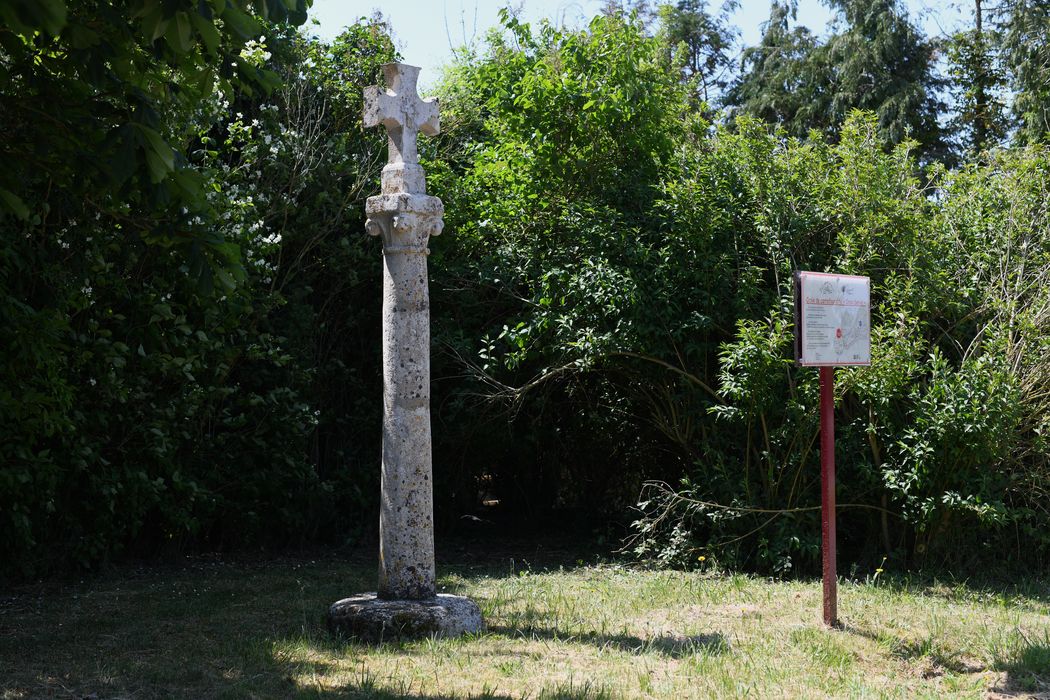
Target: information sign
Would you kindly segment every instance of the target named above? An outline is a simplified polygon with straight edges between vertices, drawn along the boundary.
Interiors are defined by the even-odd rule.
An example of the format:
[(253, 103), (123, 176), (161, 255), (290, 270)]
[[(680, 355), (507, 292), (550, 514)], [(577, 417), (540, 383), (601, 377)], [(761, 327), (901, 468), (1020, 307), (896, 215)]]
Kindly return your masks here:
[(800, 271), (796, 273), (795, 295), (796, 333), (796, 358), (801, 366), (815, 366), (870, 365), (870, 281), (868, 277)]
[(819, 366), (822, 524), (823, 618), (825, 625), (839, 626), (837, 615), (837, 583), (834, 418), (834, 367), (841, 365), (870, 365), (871, 348), (870, 323), (870, 281), (868, 277), (799, 271), (795, 275), (795, 316), (796, 358), (801, 366)]

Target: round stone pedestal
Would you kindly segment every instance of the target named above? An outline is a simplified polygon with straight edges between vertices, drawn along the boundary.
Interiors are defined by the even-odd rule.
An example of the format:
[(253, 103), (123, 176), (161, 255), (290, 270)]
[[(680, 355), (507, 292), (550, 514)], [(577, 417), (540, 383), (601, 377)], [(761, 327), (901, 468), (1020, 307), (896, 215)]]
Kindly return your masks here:
[(465, 597), (446, 594), (439, 594), (432, 598), (420, 600), (387, 600), (378, 598), (376, 593), (366, 593), (343, 599), (332, 604), (327, 615), (328, 629), (335, 635), (373, 643), (389, 641), (403, 641), (433, 636), (440, 637), (452, 637), (482, 630), (481, 612), (476, 603)]

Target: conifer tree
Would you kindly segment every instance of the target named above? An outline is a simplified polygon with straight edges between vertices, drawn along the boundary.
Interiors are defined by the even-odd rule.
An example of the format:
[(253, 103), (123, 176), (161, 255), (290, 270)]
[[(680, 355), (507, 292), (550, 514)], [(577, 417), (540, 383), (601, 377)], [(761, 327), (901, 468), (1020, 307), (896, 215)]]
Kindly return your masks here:
[(1014, 95), (1012, 111), (1018, 122), (1017, 138), (1021, 143), (1044, 142), (1050, 141), (1050, 3), (1045, 0), (1007, 0), (996, 10), (997, 20), (1002, 36), (1002, 46), (1003, 56), (1009, 76), (1009, 85)]
[(994, 24), (990, 25), (984, 21), (987, 10), (983, 5), (983, 0), (974, 0), (974, 26), (970, 29), (958, 32), (951, 37), (948, 47), (949, 71), (952, 82), (952, 90), (956, 103), (955, 114), (952, 120), (953, 130), (960, 134), (961, 145), (971, 154), (978, 154), (1002, 142), (1006, 135), (1007, 127), (1005, 109), (1002, 98), (1005, 81), (999, 48), (1002, 36)]
[(745, 51), (741, 76), (728, 97), (738, 113), (750, 114), (783, 126), (789, 135), (804, 136), (813, 128), (834, 139), (839, 127), (853, 109), (870, 110), (877, 115), (880, 135), (887, 144), (897, 144), (908, 138), (918, 140), (920, 153), (927, 159), (946, 156), (948, 150), (936, 115), (943, 106), (935, 96), (941, 84), (934, 72), (935, 43), (927, 39), (910, 21), (898, 0), (830, 0), (838, 14), (835, 33), (821, 45), (807, 28), (790, 26), (795, 16), (795, 4), (774, 0), (760, 46)]
[(810, 129), (827, 130), (829, 124), (826, 106), (831, 79), (826, 64), (824, 51), (808, 28), (801, 26), (790, 27), (796, 15), (795, 4), (773, 0), (769, 19), (763, 26), (763, 35), (759, 45), (745, 49), (742, 56), (741, 75), (728, 92), (726, 102), (732, 106), (734, 114), (750, 114), (770, 123), (781, 125), (788, 135), (804, 138)]
[(942, 156), (946, 154), (946, 145), (936, 116), (943, 107), (936, 95), (942, 83), (934, 73), (935, 42), (928, 40), (910, 20), (898, 0), (832, 0), (832, 7), (838, 11), (843, 30), (833, 35), (827, 43), (828, 59), (832, 74), (832, 87), (829, 107), (836, 124), (854, 109), (870, 110), (877, 114), (881, 134), (888, 143), (897, 144), (909, 137), (919, 142), (921, 152), (927, 156)]

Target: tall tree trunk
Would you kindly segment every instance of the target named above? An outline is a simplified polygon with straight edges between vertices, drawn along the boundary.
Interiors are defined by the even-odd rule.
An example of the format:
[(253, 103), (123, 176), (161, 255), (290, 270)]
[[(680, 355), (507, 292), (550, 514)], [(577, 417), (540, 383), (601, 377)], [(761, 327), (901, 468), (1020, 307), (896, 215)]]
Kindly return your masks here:
[(975, 0), (975, 23), (974, 46), (977, 62), (975, 74), (975, 113), (973, 143), (975, 151), (980, 152), (986, 147), (991, 129), (988, 99), (989, 86), (988, 53), (983, 32), (982, 13), (982, 0)]

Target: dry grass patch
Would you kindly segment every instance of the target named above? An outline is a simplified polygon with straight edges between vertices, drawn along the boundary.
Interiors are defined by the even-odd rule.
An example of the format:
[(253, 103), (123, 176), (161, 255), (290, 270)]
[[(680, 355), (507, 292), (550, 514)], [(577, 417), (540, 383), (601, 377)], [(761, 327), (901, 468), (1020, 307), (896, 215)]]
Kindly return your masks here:
[(0, 599), (0, 697), (195, 698), (229, 697), (474, 698), (922, 697), (1034, 697), (1050, 691), (1050, 595), (1046, 582), (1028, 582), (1023, 593), (956, 585), (893, 582), (840, 584), (843, 630), (826, 630), (819, 624), (820, 582), (772, 582), (746, 577), (634, 570), (613, 566), (582, 566), (569, 570), (491, 574), (492, 569), (460, 570), (442, 580), (444, 588), (473, 596), (482, 607), (489, 628), (469, 638), (372, 647), (330, 639), (323, 628), (323, 612), (333, 600), (370, 587), (374, 567), (335, 562), (276, 561), (246, 565), (218, 563), (117, 575), (60, 589), (21, 590)]

